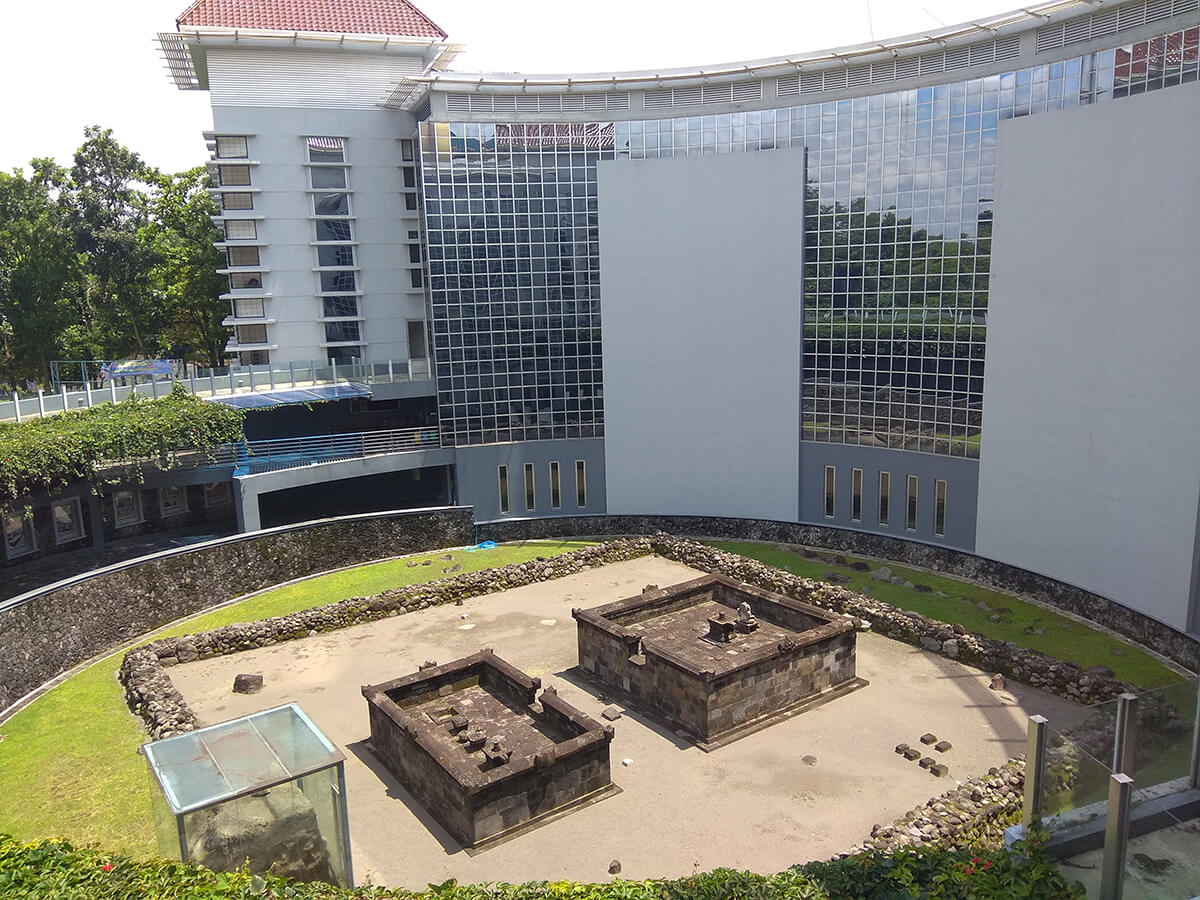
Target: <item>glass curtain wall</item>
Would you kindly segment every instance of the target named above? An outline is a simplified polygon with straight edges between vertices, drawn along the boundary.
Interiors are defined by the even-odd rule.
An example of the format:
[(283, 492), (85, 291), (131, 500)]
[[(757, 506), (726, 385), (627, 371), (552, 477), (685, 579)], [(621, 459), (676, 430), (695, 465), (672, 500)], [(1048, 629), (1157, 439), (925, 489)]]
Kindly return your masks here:
[(440, 414), (445, 434), (458, 445), (603, 434), (596, 161), (611, 158), (637, 159), (806, 147), (809, 180), (805, 216), (803, 439), (810, 441), (859, 444), (963, 457), (979, 456), (993, 218), (997, 129), (1001, 120), (1094, 103), (1197, 79), (1198, 28), (1124, 47), (988, 77), (773, 110), (592, 124), (423, 123), (422, 156)]

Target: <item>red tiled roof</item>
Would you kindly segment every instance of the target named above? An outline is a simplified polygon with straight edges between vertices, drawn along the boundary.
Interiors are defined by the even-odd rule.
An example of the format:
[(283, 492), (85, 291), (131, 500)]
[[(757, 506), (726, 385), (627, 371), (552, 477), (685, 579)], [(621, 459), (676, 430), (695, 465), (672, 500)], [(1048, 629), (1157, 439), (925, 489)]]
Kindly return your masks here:
[(446, 33), (407, 0), (196, 0), (177, 20), (177, 27), (190, 26), (341, 33), (345, 34), (358, 33), (446, 39)]

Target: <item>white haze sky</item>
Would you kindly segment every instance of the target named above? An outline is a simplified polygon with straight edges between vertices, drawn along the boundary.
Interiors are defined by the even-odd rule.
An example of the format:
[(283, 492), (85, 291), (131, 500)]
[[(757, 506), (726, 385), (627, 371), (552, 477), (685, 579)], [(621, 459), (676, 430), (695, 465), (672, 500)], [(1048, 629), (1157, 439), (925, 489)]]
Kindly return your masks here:
[[(858, 0), (742, 0), (698, 2), (679, 0), (417, 0), (417, 5), (466, 49), (453, 66), (461, 71), (586, 72), (690, 66), (775, 56), (861, 43), (874, 39), (897, 37), (1004, 12), (1019, 5), (1018, 0)], [(180, 170), (202, 163), (207, 155), (200, 133), (212, 125), (207, 91), (177, 91), (168, 77), (154, 40), (158, 31), (174, 31), (174, 20), (191, 0), (0, 0), (0, 170), (8, 171), (36, 157), (51, 156), (68, 166), (88, 124), (113, 128), (115, 137), (162, 170)]]

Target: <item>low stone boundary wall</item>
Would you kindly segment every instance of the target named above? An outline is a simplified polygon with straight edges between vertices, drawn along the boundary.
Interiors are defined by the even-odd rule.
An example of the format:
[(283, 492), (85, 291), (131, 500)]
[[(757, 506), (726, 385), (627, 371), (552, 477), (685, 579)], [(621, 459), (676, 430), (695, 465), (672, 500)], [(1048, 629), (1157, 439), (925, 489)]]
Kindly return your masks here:
[(681, 536), (813, 546), (836, 551), (861, 554), (976, 581), (1066, 611), (1110, 629), (1165, 656), (1193, 672), (1200, 672), (1200, 640), (1121, 604), (1091, 592), (1022, 569), (957, 550), (875, 534), (825, 526), (752, 519), (690, 516), (597, 515), (550, 518), (498, 520), (477, 525), (478, 539), (511, 540), (558, 537), (653, 534), (663, 532)]
[(133, 559), (47, 586), (0, 603), (0, 710), (81, 662), (159, 626), (249, 592), (311, 574), (376, 559), (474, 542), (472, 509), (465, 507), (356, 515), (238, 535)]
[(387, 591), (368, 597), (358, 597), (252, 623), (238, 623), (191, 635), (160, 639), (126, 653), (119, 674), (130, 710), (141, 717), (155, 740), (195, 729), (196, 718), (172, 683), (165, 669), (179, 663), (220, 656), (310, 636), (321, 633), (565, 576), (615, 562), (645, 556), (655, 551), (650, 538), (609, 542), (549, 558), (542, 558)]
[(1018, 820), (1022, 809), (1025, 773), (1024, 759), (1014, 759), (1000, 767), (993, 767), (984, 775), (972, 778), (907, 813), (888, 825), (874, 825), (869, 838), (840, 856), (846, 856), (865, 851), (891, 852), (907, 846), (956, 847), (979, 846), (993, 849), (1003, 846), (1004, 829)]

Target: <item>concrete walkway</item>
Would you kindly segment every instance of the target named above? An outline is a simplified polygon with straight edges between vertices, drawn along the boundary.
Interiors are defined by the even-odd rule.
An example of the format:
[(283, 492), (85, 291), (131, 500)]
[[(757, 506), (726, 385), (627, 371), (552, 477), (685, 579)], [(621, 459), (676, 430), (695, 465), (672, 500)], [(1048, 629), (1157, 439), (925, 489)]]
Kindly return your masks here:
[[(872, 683), (863, 689), (707, 754), (630, 710), (615, 723), (612, 776), (622, 793), (469, 857), (383, 768), (363, 744), (370, 731), (360, 687), (408, 674), (427, 658), (446, 663), (486, 646), (558, 691), (565, 699), (596, 718), (606, 704), (574, 674), (577, 641), (570, 608), (593, 606), (638, 593), (649, 582), (665, 587), (703, 574), (669, 560), (642, 558), (535, 585), (263, 649), (172, 668), (170, 675), (206, 725), (295, 700), (346, 753), (350, 825), (357, 881), (418, 888), (454, 877), (463, 882), (563, 879), (607, 881), (610, 860), (620, 859), (623, 878), (676, 877), (725, 865), (767, 873), (846, 850), (880, 824), (1023, 751), (1027, 715), (1059, 715), (1073, 707), (1064, 700), (1015, 684), (1006, 695), (988, 690), (988, 674), (873, 634), (859, 635), (858, 674)], [(950, 767), (940, 780), (892, 751), (899, 741), (915, 745), (927, 730), (954, 744), (947, 754), (929, 753)], [(263, 673), (266, 687), (256, 696), (233, 695), (230, 689), (238, 672)]]

